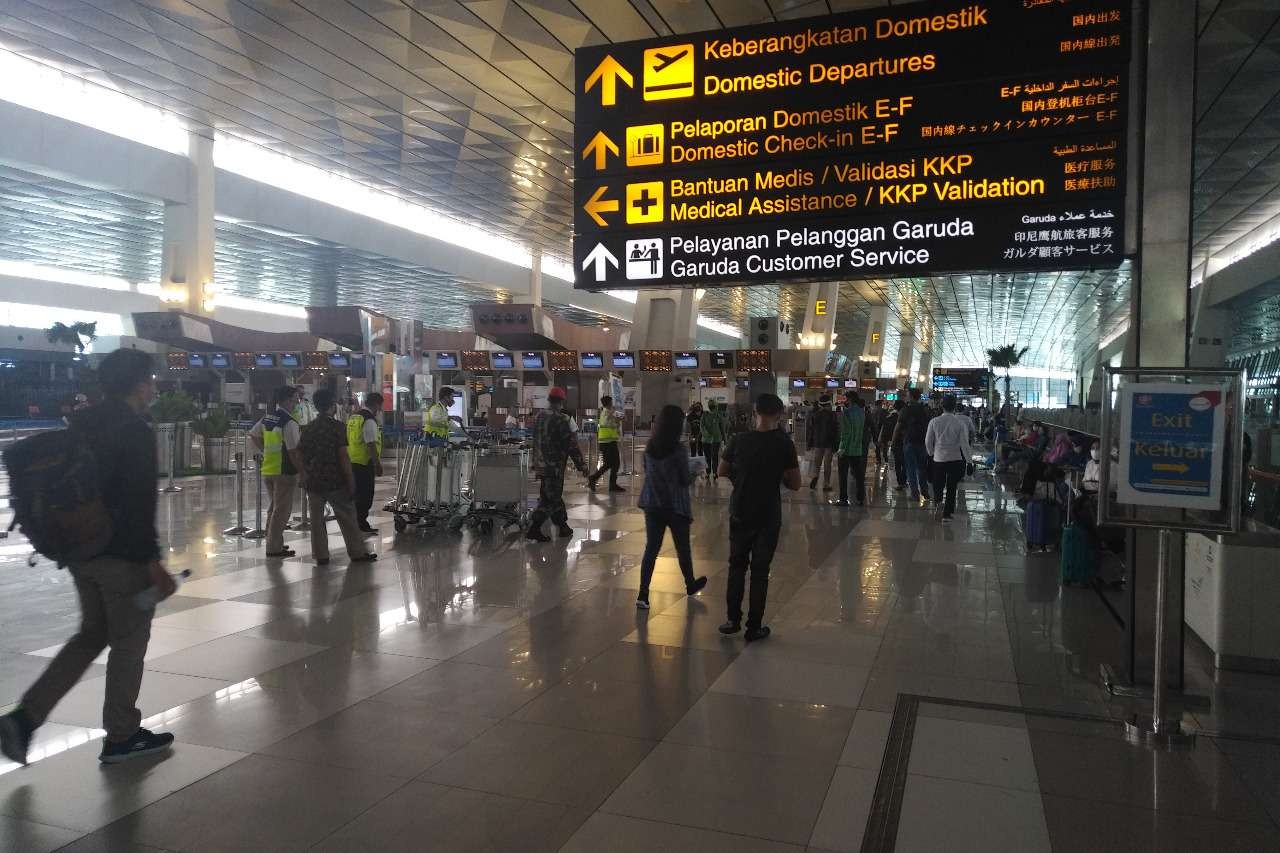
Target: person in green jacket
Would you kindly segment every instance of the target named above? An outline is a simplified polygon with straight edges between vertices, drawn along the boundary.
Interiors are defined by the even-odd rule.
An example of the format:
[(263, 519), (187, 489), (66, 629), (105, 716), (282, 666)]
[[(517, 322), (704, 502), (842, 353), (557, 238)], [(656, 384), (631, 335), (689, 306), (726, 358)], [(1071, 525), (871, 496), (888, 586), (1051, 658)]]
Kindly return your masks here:
[(713, 481), (718, 480), (718, 472), (720, 449), (724, 441), (727, 428), (727, 423), (724, 411), (716, 399), (710, 399), (707, 404), (707, 409), (701, 419), (701, 441), (707, 464), (706, 477)]
[(862, 401), (856, 390), (848, 388), (845, 392), (846, 404), (839, 417), (839, 498), (834, 504), (841, 506), (849, 506), (848, 491), (848, 474), (852, 470), (856, 488), (855, 495), (858, 506), (863, 506), (865, 502), (865, 471), (866, 457), (871, 432), (867, 429), (866, 416)]

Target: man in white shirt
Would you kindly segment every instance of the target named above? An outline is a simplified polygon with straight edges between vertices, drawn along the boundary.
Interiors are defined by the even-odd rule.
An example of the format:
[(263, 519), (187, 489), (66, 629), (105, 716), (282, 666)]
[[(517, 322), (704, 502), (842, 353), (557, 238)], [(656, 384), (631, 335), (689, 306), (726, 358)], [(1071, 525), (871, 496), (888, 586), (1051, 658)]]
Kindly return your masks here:
[(957, 400), (949, 395), (942, 400), (943, 414), (929, 421), (926, 434), (925, 448), (934, 463), (934, 478), (933, 489), (935, 498), (944, 496), (941, 517), (942, 523), (950, 523), (954, 513), (958, 483), (964, 475), (970, 455), (970, 426), (968, 419), (956, 414)]

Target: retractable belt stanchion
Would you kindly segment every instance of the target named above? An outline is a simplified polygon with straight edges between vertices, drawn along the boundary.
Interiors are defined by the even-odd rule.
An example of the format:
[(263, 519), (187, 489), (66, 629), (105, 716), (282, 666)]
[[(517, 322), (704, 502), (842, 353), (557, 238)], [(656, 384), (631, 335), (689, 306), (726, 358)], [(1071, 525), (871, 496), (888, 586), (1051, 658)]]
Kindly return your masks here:
[(255, 521), (255, 528), (243, 534), (245, 539), (260, 539), (265, 538), (266, 532), (262, 525), (262, 488), (261, 455), (255, 455), (255, 462), (257, 467), (256, 476)]
[(234, 536), (242, 536), (250, 531), (244, 524), (244, 453), (239, 451), (235, 453), (236, 495), (237, 499), (236, 518), (236, 525), (223, 531), (223, 535)]
[(178, 457), (178, 437), (179, 431), (178, 424), (174, 424), (171, 446), (171, 454), (169, 462), (168, 482), (167, 486), (162, 489), (162, 493), (170, 494), (182, 492), (182, 487), (175, 485), (174, 480), (174, 473), (177, 465)]

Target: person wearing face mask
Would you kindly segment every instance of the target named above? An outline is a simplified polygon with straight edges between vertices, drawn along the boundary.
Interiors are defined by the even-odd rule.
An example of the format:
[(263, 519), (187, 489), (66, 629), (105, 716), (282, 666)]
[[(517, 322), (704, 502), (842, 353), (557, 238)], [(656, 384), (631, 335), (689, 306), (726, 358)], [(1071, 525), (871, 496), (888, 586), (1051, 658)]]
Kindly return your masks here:
[(1094, 494), (1098, 493), (1100, 482), (1100, 445), (1096, 440), (1091, 446), (1089, 459), (1085, 465), (1081, 483), (1082, 490), (1087, 493)]

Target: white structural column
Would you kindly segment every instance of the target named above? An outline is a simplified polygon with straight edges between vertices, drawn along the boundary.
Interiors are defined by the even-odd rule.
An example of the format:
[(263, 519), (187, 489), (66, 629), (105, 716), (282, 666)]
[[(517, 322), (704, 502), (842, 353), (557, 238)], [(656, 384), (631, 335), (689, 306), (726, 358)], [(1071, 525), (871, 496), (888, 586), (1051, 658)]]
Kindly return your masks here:
[[(635, 349), (690, 350), (695, 348), (698, 307), (695, 291), (691, 289), (639, 291), (633, 315), (632, 345)], [(686, 408), (690, 399), (690, 388), (674, 382), (670, 373), (647, 374), (639, 373), (639, 409), (641, 418), (646, 420), (668, 403)]]
[(810, 285), (809, 297), (804, 322), (800, 337), (802, 349), (810, 350), (808, 368), (810, 373), (816, 375), (823, 371), (834, 339), (838, 302), (839, 282), (823, 282)]
[(541, 249), (533, 249), (529, 283), (529, 303), (536, 306), (542, 306), (543, 293), (541, 263), (542, 259)]
[(185, 203), (166, 201), (164, 218), (161, 286), (166, 304), (175, 309), (197, 314), (211, 314), (216, 305), (216, 284), (214, 276), (214, 186), (213, 139), (203, 132), (193, 132), (189, 136), (187, 164), (187, 197)]
[(868, 325), (860, 355), (860, 362), (857, 376), (860, 381), (866, 378), (878, 378), (884, 353), (884, 337), (888, 322), (888, 307), (878, 306), (870, 308)]
[(925, 394), (932, 390), (932, 352), (927, 350), (920, 354), (918, 375), (915, 377), (918, 387), (920, 387)]
[(899, 388), (903, 388), (911, 378), (911, 368), (914, 355), (915, 341), (915, 335), (909, 330), (901, 330), (900, 335), (900, 342), (896, 360), (895, 381)]

